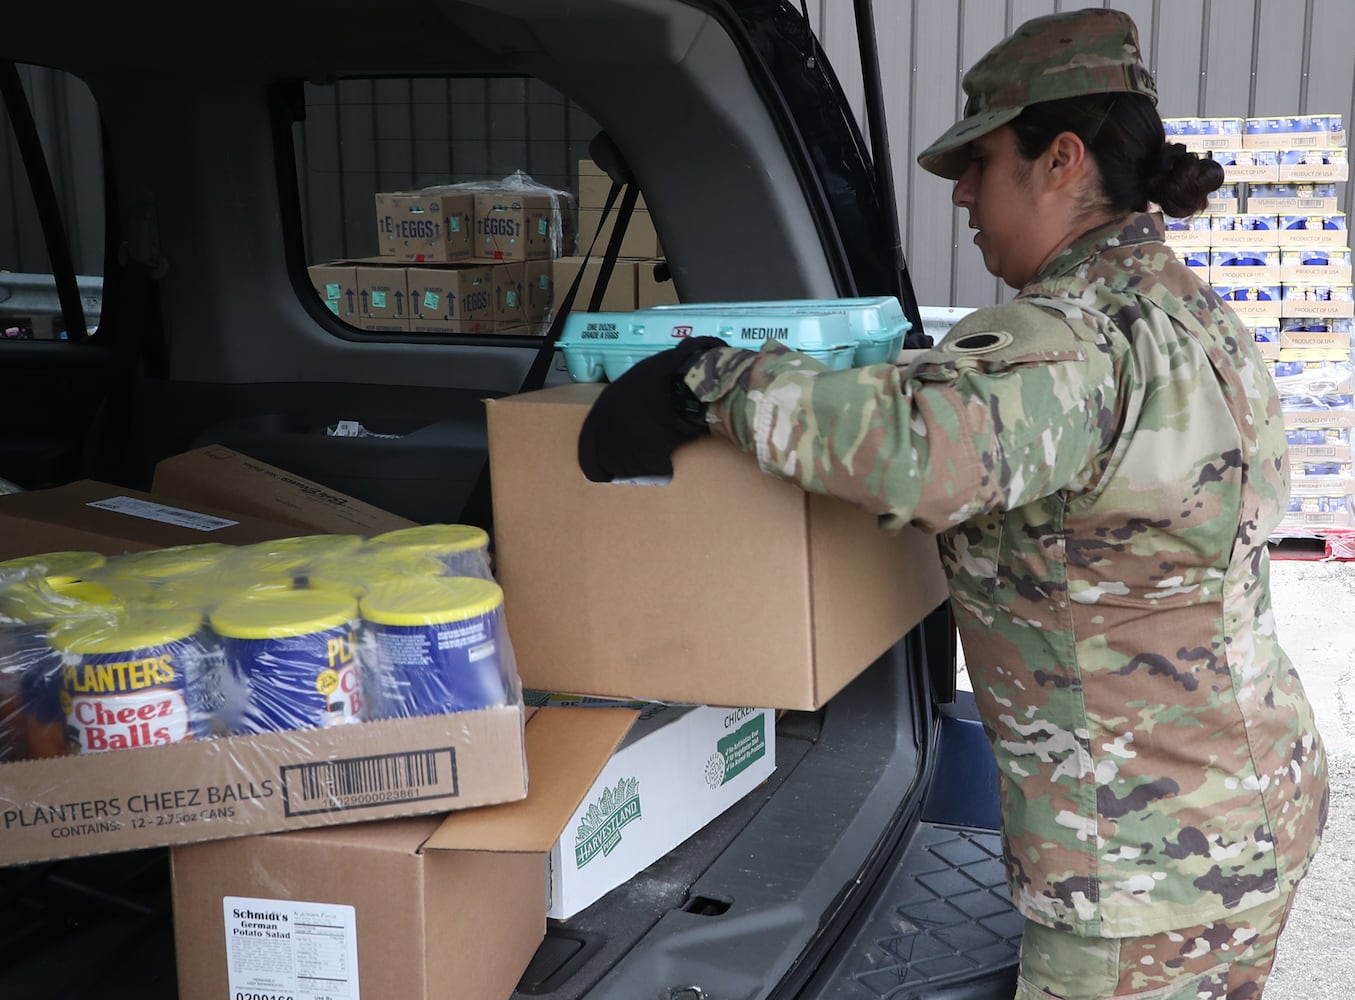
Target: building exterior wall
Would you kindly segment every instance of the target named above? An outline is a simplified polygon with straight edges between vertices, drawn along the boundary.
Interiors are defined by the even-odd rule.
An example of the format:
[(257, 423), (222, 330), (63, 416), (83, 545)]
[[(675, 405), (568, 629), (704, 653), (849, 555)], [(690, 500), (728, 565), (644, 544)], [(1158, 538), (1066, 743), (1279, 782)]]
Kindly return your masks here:
[[(906, 258), (919, 302), (935, 305), (980, 306), (1008, 300), (1013, 293), (987, 273), (969, 237), (965, 214), (949, 204), (950, 184), (918, 168), (916, 154), (949, 127), (961, 113), (960, 77), (987, 49), (1031, 17), (1089, 6), (1110, 6), (1126, 11), (1139, 25), (1141, 46), (1159, 87), (1159, 109), (1164, 117), (1248, 117), (1341, 113), (1349, 130), (1355, 115), (1355, 4), (1350, 0), (1118, 0), (1114, 3), (1072, 0), (873, 0), (895, 186)], [(845, 0), (805, 0), (816, 31), (862, 119), (864, 106), (853, 5)], [(1353, 183), (1342, 184), (1343, 211), (1351, 215)]]

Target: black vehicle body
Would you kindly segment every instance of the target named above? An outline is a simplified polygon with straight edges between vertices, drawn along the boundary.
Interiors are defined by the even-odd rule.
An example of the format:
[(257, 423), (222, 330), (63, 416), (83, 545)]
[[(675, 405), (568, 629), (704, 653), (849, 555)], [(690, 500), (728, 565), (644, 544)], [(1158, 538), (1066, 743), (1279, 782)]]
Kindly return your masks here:
[[(485, 459), (484, 398), (518, 391), (540, 351), (543, 337), (373, 335), (342, 324), (327, 312), (306, 280), (324, 202), (367, 216), (379, 168), (352, 190), (322, 190), (315, 93), (350, 81), (533, 78), (563, 94), (610, 138), (644, 197), (684, 301), (898, 295), (919, 332), (926, 333), (899, 251), (892, 199), (799, 4), (764, 0), (478, 0), (323, 4), (302, 0), (248, 1), (211, 15), (187, 5), (148, 0), (133, 15), (113, 4), (72, 12), (36, 4), (10, 14), (0, 41), (4, 101), (39, 213), (66, 340), (0, 342), (0, 384), (10, 417), (0, 432), (0, 476), (30, 490), (88, 477), (145, 490), (156, 461), (199, 444), (219, 441), (420, 521), (489, 521), (479, 478)], [(733, 1000), (737, 998), (995, 998), (1012, 996), (1021, 923), (1003, 887), (992, 758), (965, 692), (956, 690), (955, 631), (943, 605), (819, 712), (787, 712), (778, 724), (776, 775), (683, 846), (572, 919), (553, 923), (516, 996), (600, 1000)], [(174, 998), (177, 994), (165, 851), (0, 868), (0, 997)], [(83, 80), (98, 107), (104, 214), (102, 305), (94, 324), (51, 176), (53, 150), (24, 108), (34, 90), (19, 68), (50, 68)], [(338, 417), (403, 437), (338, 441), (323, 432)], [(363, 141), (351, 134), (332, 143), (347, 156)], [(567, 148), (580, 154), (592, 136), (577, 134)], [(412, 114), (374, 101), (372, 114)]]

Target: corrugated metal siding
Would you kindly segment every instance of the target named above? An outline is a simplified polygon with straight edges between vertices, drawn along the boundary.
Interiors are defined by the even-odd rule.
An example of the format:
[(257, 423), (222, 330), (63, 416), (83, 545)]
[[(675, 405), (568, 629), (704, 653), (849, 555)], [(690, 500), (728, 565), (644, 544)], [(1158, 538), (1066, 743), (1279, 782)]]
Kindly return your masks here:
[[(312, 88), (299, 148), (306, 230), (313, 258), (370, 253), (370, 191), (507, 174), (520, 169), (547, 185), (567, 187), (596, 127), (558, 94), (538, 83), (500, 81), (347, 82), (331, 90)], [(920, 302), (933, 305), (978, 306), (1006, 300), (1012, 293), (985, 271), (962, 214), (949, 205), (950, 184), (917, 168), (915, 155), (954, 121), (961, 108), (959, 82), (965, 68), (1028, 17), (1087, 5), (1090, 0), (875, 0), (875, 20), (889, 115), (888, 127), (904, 247)], [(1145, 54), (1157, 78), (1164, 116), (1250, 116), (1339, 113), (1355, 126), (1355, 3), (1350, 0), (1116, 0), (1138, 23)], [(96, 108), (83, 87), (44, 70), (25, 72), (79, 265), (86, 274), (101, 272), (101, 200)], [(0, 192), (6, 192), (8, 210), (0, 214), (0, 268), (48, 270), (27, 187), (7, 127), (0, 131)], [(847, 0), (802, 0), (860, 118), (865, 107), (853, 5)], [(1352, 215), (1352, 182), (1343, 186), (1343, 209)]]
[(371, 255), (377, 253), (372, 192), (415, 189), (431, 185), (507, 177), (520, 170), (534, 181), (562, 190), (574, 187), (577, 161), (588, 157), (587, 146), (599, 127), (559, 93), (537, 80), (505, 79), (344, 81), (333, 87), (306, 86), (307, 119), (296, 132), (307, 249), (312, 260)]
[[(1076, 0), (874, 0), (882, 79), (888, 106), (890, 146), (905, 252), (919, 301), (933, 305), (980, 306), (1008, 300), (1013, 293), (987, 273), (967, 231), (965, 214), (949, 205), (950, 183), (920, 170), (916, 155), (955, 121), (961, 109), (960, 82), (963, 72), (994, 44), (1030, 17), (1089, 6), (1115, 7), (1129, 13), (1139, 27), (1141, 44), (1160, 91), (1159, 109), (1164, 116), (1242, 117), (1342, 113), (1348, 132), (1355, 121), (1355, 3), (1350, 0), (1123, 0), (1101, 4)], [(859, 116), (864, 106), (853, 5), (843, 0), (814, 0), (806, 3), (812, 22)], [(1354, 182), (1341, 185), (1342, 210), (1352, 216)]]

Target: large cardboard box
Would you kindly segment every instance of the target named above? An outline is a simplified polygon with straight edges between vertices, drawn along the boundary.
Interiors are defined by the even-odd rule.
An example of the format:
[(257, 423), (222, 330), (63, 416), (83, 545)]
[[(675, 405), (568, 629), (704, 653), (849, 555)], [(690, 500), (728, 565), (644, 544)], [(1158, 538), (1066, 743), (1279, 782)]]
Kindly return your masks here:
[(524, 296), (525, 266), (524, 261), (505, 261), (490, 266), (491, 290), (491, 330), (495, 332), (520, 332), (524, 330), (526, 319)]
[[(602, 221), (604, 208), (613, 182), (592, 159), (582, 159), (578, 162), (579, 214), (579, 232), (580, 252), (586, 251), (596, 235), (592, 253), (599, 257), (605, 252), (621, 200), (619, 195), (615, 201), (604, 225)], [(649, 258), (662, 256), (656, 231), (643, 196), (639, 193), (619, 251), (621, 257)]]
[[(502, 1000), (510, 995), (545, 934), (547, 855), (564, 822), (609, 757), (637, 713), (621, 709), (581, 712), (564, 708), (537, 709), (525, 725), (531, 793), (519, 802), (437, 818), (381, 822), (180, 847), (172, 852), (174, 918), (180, 1000), (215, 1000), (230, 996), (319, 996), (306, 991), (315, 980), (328, 980), (331, 996), (365, 995), (415, 1000)], [(323, 933), (306, 928), (323, 923)]]
[(332, 262), (333, 263), (312, 265), (307, 268), (312, 285), (327, 308), (343, 321), (357, 325), (357, 291), (356, 268), (352, 263)]
[(431, 188), (425, 191), (376, 193), (375, 201), (379, 254), (403, 261), (456, 261), (471, 257), (474, 250), (472, 224), (474, 197), (472, 193)]
[[(580, 160), (578, 164), (578, 179), (579, 193), (578, 204), (580, 209), (600, 209), (604, 207), (612, 186), (611, 178), (592, 160)], [(635, 209), (648, 211), (643, 194), (638, 194)], [(614, 204), (619, 204), (619, 194)]]
[(295, 535), (295, 527), (276, 518), (268, 519), (232, 511), (221, 504), (178, 501), (93, 480), (80, 480), (60, 487), (0, 495), (0, 560), (62, 550), (93, 551), (108, 555), (203, 542), (243, 544)]
[(487, 402), (498, 578), (503, 586), (520, 676), (526, 688), (715, 705), (807, 709), (820, 707), (948, 596), (934, 538), (909, 527), (895, 534), (879, 528), (876, 517), (833, 498), (809, 494), (759, 471), (755, 461), (721, 438), (704, 438), (677, 450), (673, 480), (667, 485), (598, 484), (588, 481), (577, 467), (577, 437), (599, 384), (570, 384)]
[(486, 332), (492, 324), (492, 265), (467, 263), (434, 268), (407, 268), (406, 273), (410, 304), (410, 332), (442, 334), (475, 334)]
[(408, 332), (410, 328), (410, 307), (406, 267), (395, 264), (368, 259), (358, 263), (355, 269), (359, 303), (358, 324), (361, 329), (376, 332)]
[(636, 307), (642, 309), (660, 305), (678, 304), (680, 300), (674, 283), (670, 278), (660, 281), (658, 267), (667, 265), (663, 260), (653, 259), (635, 260), (636, 274)]
[[(775, 768), (775, 713), (767, 709), (630, 702), (641, 714), (582, 799), (550, 849), (548, 917), (567, 920), (689, 838), (768, 778)], [(527, 704), (573, 705), (582, 711), (619, 704), (614, 701), (526, 691)]]
[[(573, 306), (576, 311), (587, 311), (601, 268), (601, 257), (569, 256), (552, 261), (552, 282), (557, 296), (564, 297), (582, 268), (583, 273)], [(614, 262), (614, 268), (600, 304), (600, 312), (628, 312), (637, 308), (636, 261), (619, 259)]]
[(529, 333), (545, 332), (540, 329), (550, 320), (553, 311), (554, 301), (553, 260), (532, 260), (524, 262), (523, 303), (524, 317)]
[[(618, 255), (633, 258), (655, 258), (664, 256), (650, 212), (636, 209), (632, 213), (623, 235)], [(604, 217), (602, 208), (579, 208), (579, 232), (580, 250), (585, 252), (591, 245), (594, 255), (602, 256), (608, 247), (618, 214), (617, 206)]]
[(314, 532), (371, 535), (412, 526), (415, 522), (221, 445), (208, 445), (160, 461), (155, 469), (151, 490), (156, 496), (215, 506), (254, 515)]
[(474, 205), (474, 257), (487, 260), (509, 260), (542, 259), (556, 256), (555, 247), (560, 244), (563, 221), (560, 217), (566, 207), (561, 199), (548, 193), (530, 193), (508, 190), (476, 191)]
[[(431, 813), (519, 799), (526, 793), (522, 706), (518, 703), (470, 712), (378, 721), (320, 729), (217, 738), (78, 755), (0, 763), (0, 864), (7, 865), (375, 819)], [(60, 488), (0, 496), (0, 557), (32, 556), (48, 552), (93, 551), (110, 555), (205, 542), (244, 544), (296, 535), (295, 527), (206, 507), (165, 502), (152, 495), (92, 481), (80, 481)], [(107, 722), (139, 731), (141, 715)]]

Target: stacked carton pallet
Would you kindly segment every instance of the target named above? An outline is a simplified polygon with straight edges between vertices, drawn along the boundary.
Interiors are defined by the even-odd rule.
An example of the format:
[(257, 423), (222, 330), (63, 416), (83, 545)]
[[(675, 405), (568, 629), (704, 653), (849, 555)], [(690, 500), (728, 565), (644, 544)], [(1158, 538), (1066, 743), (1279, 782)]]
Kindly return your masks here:
[[(647, 205), (641, 194), (626, 226), (613, 271), (600, 304), (600, 311), (619, 312), (678, 302), (676, 292), (663, 267), (663, 251)], [(587, 309), (618, 213), (620, 198), (605, 219), (603, 213), (612, 182), (600, 167), (591, 159), (580, 159), (577, 165), (578, 187), (578, 254), (564, 255), (553, 262), (554, 283), (562, 296), (582, 267), (584, 272), (575, 306), (576, 311)], [(583, 256), (592, 246), (591, 256)]]
[[(380, 333), (455, 334), (544, 334), (552, 318), (558, 289), (562, 295), (583, 269), (577, 308), (587, 308), (616, 218), (616, 207), (604, 220), (603, 209), (612, 182), (592, 160), (579, 160), (577, 192), (549, 189), (517, 173), (503, 181), (435, 186), (412, 191), (379, 192), (375, 196), (377, 255), (330, 261), (309, 267), (311, 283), (324, 303), (337, 317), (360, 329)], [(657, 234), (642, 197), (628, 224), (601, 306), (604, 311), (623, 311), (678, 302), (672, 282), (667, 279)], [(592, 245), (591, 257), (580, 255)]]
[(379, 192), (375, 196), (377, 256), (315, 264), (310, 269), (311, 282), (329, 310), (351, 325), (372, 332), (439, 334), (529, 334), (538, 332), (549, 319), (553, 301), (553, 260), (572, 250), (575, 228), (573, 195), (533, 183), (520, 173), (502, 181), (429, 187), (415, 191)]
[(1355, 314), (1350, 239), (1346, 216), (1338, 209), (1349, 170), (1346, 138), (1340, 115), (1313, 115), (1282, 118), (1167, 118), (1168, 138), (1210, 155), (1224, 166), (1225, 180), (1206, 213), (1187, 219), (1167, 219), (1168, 240), (1187, 264), (1194, 265), (1251, 328), (1279, 389), (1289, 447), (1291, 490), (1289, 510), (1275, 534), (1282, 537), (1322, 537), (1333, 529), (1355, 528), (1355, 477), (1352, 473), (1352, 438), (1355, 432), (1355, 357), (1352, 353), (1352, 318)]

